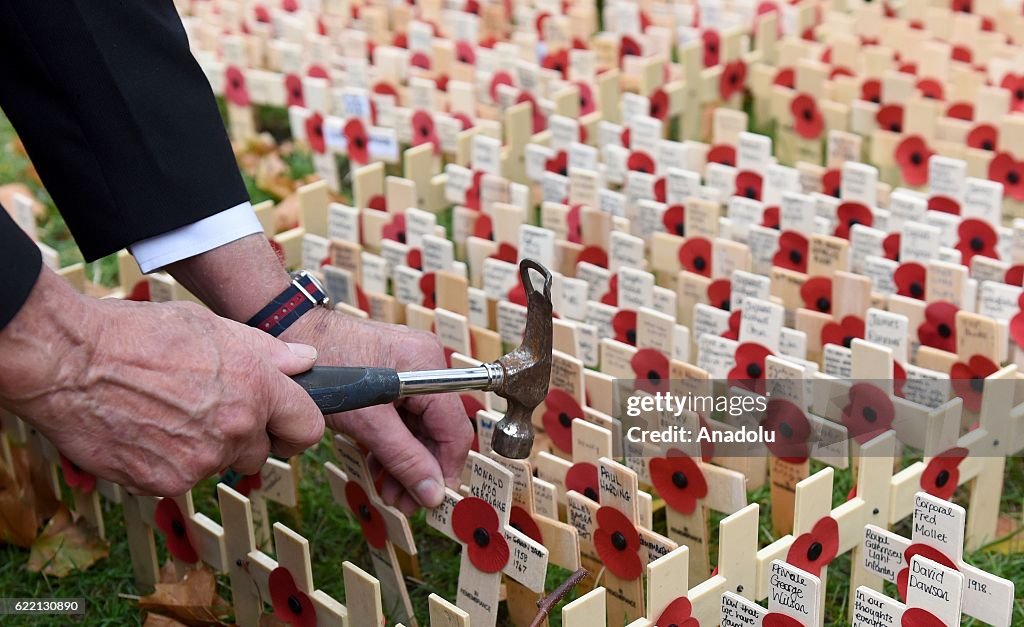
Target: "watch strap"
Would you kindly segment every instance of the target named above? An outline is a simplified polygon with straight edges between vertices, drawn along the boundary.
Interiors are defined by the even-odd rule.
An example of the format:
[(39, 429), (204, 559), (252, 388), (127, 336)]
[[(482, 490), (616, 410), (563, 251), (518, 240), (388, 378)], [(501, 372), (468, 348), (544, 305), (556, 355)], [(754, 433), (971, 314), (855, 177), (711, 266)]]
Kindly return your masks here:
[(248, 325), (264, 331), (276, 337), (282, 333), (304, 314), (324, 302), (326, 296), (308, 274), (303, 273), (294, 279), (289, 287), (275, 298), (255, 315), (247, 321)]

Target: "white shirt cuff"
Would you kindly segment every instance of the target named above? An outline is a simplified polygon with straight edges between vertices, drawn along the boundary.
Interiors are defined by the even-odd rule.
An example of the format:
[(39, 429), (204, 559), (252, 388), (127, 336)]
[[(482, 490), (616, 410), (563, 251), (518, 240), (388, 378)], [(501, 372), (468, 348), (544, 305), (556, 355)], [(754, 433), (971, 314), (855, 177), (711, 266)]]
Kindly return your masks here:
[(137, 242), (129, 247), (143, 273), (149, 273), (176, 262), (208, 251), (264, 230), (255, 213), (250, 202), (246, 202), (209, 217), (167, 233)]

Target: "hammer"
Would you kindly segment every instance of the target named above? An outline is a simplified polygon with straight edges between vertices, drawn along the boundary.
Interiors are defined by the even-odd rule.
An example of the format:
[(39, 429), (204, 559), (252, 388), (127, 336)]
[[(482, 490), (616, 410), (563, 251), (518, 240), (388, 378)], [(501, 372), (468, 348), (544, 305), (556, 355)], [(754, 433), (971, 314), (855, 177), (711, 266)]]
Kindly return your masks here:
[[(417, 395), (477, 390), (494, 392), (507, 400), (507, 413), (498, 423), (492, 438), (492, 449), (508, 458), (521, 459), (529, 457), (534, 439), (531, 417), (533, 411), (546, 397), (549, 385), (552, 356), (552, 327), (551, 272), (535, 261), (525, 258), (520, 264), (520, 276), (527, 295), (527, 320), (522, 345), (495, 361), (471, 368), (402, 372), (387, 368), (351, 367), (316, 367), (293, 378), (307, 391), (325, 415), (393, 402), (400, 398)], [(536, 289), (530, 274), (533, 270), (543, 278), (543, 290)]]

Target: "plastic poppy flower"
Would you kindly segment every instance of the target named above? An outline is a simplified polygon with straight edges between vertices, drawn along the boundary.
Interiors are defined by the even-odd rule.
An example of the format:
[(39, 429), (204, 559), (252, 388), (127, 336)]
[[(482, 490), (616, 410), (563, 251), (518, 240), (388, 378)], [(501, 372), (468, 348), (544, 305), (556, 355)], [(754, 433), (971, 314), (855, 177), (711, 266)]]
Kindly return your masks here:
[(966, 121), (972, 121), (974, 117), (974, 108), (971, 103), (963, 102), (958, 102), (950, 105), (946, 111), (946, 116), (950, 118)]
[(853, 315), (846, 315), (839, 323), (835, 322), (831, 322), (823, 326), (821, 332), (821, 343), (823, 346), (830, 343), (850, 348), (853, 339), (863, 339), (865, 332), (865, 323), (860, 317)]
[(657, 88), (649, 97), (649, 115), (660, 120), (665, 120), (668, 114), (669, 106), (668, 94), (662, 88)]
[(567, 233), (566, 237), (569, 242), (580, 243), (582, 239), (582, 231), (580, 218), (582, 210), (582, 205), (577, 204), (572, 206), (567, 214), (566, 220), (567, 226)]
[(762, 627), (803, 627), (803, 625), (800, 621), (780, 612), (769, 612), (764, 615), (761, 623)]
[(837, 210), (838, 223), (833, 235), (849, 240), (851, 228), (856, 225), (872, 226), (874, 217), (870, 208), (861, 203), (852, 201), (848, 201), (840, 204)]
[(772, 263), (776, 266), (800, 272), (806, 272), (809, 243), (806, 237), (794, 231), (785, 231), (779, 236), (778, 249), (774, 255)]
[(773, 80), (773, 85), (783, 86), (792, 89), (795, 87), (795, 70), (791, 67), (785, 67), (778, 70)]
[(1016, 161), (1009, 153), (1001, 152), (989, 162), (988, 178), (992, 180), (1003, 184), (1005, 194), (1016, 200), (1024, 200), (1024, 162)]
[(405, 263), (408, 267), (419, 270), (422, 270), (422, 250), (415, 248), (410, 248), (407, 253)]
[(479, 570), (486, 573), (497, 573), (503, 569), (509, 558), (509, 547), (500, 529), (498, 516), (493, 507), (485, 501), (476, 497), (465, 497), (456, 504), (452, 512), (452, 528), (457, 538), (466, 545), (470, 562)]
[(742, 313), (741, 310), (735, 310), (730, 313), (727, 324), (727, 329), (719, 335), (722, 337), (733, 340), (738, 342), (739, 331)]
[(827, 314), (831, 313), (832, 305), (832, 281), (830, 277), (824, 276), (818, 276), (810, 278), (801, 285), (800, 293), (805, 308)]
[(882, 244), (884, 257), (891, 260), (899, 261), (900, 257), (901, 237), (899, 232), (895, 232), (887, 235), (883, 240)]
[(793, 98), (790, 103), (790, 109), (797, 134), (806, 139), (816, 139), (820, 137), (824, 127), (824, 119), (813, 96), (805, 93), (800, 93)]
[(936, 211), (953, 215), (960, 215), (960, 206), (959, 202), (952, 198), (940, 195), (930, 196), (927, 202), (927, 209), (931, 211)]
[(596, 105), (594, 100), (593, 91), (590, 85), (585, 82), (579, 81), (575, 83), (579, 90), (580, 116), (584, 116), (595, 111), (596, 109)]
[(830, 516), (825, 516), (816, 522), (810, 531), (797, 537), (791, 545), (787, 554), (786, 562), (798, 568), (816, 576), (820, 576), (821, 570), (825, 567), (835, 558), (838, 551), (838, 522)]
[[(127, 296), (125, 296), (125, 300), (140, 302), (147, 302), (151, 300), (150, 288), (148, 280), (142, 279), (135, 284)], [(277, 243), (272, 240), (271, 239), (271, 245)]]
[(518, 250), (515, 246), (506, 242), (500, 242), (496, 252), (489, 257), (510, 263), (516, 263), (518, 259)]
[(621, 579), (633, 581), (642, 575), (643, 565), (639, 553), (641, 547), (639, 534), (631, 521), (621, 511), (609, 506), (603, 506), (597, 510), (596, 516), (598, 527), (594, 534), (594, 544), (601, 561), (610, 572)]
[(913, 135), (903, 139), (898, 145), (895, 152), (895, 159), (901, 170), (902, 179), (908, 184), (917, 186), (926, 184), (928, 178), (928, 162), (933, 154), (923, 138), (917, 135)]
[(415, 52), (410, 57), (409, 62), (410, 66), (429, 71), (432, 65), (430, 56), (423, 52)]
[(653, 186), (654, 197), (656, 201), (662, 203), (666, 202), (667, 187), (667, 181), (666, 177), (660, 177), (655, 182)]
[(707, 496), (708, 488), (706, 480), (701, 469), (695, 460), (679, 451), (674, 449), (665, 457), (655, 457), (650, 460), (650, 473), (652, 482), (658, 493), (670, 507), (683, 514), (691, 514), (697, 509), (698, 501)]
[(1018, 286), (1024, 285), (1024, 264), (1017, 264), (1010, 267), (1006, 272), (1004, 276), (1004, 282), (1011, 285)]
[(630, 362), (635, 378), (634, 389), (648, 392), (654, 394), (667, 391), (669, 386), (669, 360), (664, 354), (654, 348), (645, 348), (637, 351), (632, 357)]
[(479, 171), (474, 172), (470, 186), (465, 193), (465, 197), (463, 202), (464, 206), (472, 210), (477, 211), (481, 211), (481, 200), (480, 198), (484, 173), (485, 172)]
[(968, 146), (974, 148), (990, 151), (996, 151), (998, 146), (998, 130), (994, 125), (986, 123), (982, 123), (975, 126), (968, 134), (966, 140)]
[(773, 205), (765, 208), (762, 214), (761, 226), (778, 230), (780, 229), (780, 211), (778, 206)]
[(918, 607), (912, 607), (906, 609), (901, 618), (901, 627), (944, 627), (945, 623), (940, 619), (926, 609)]
[(899, 295), (920, 300), (924, 300), (926, 289), (927, 271), (925, 266), (916, 262), (908, 262), (900, 265), (894, 273), (893, 278)]
[(542, 67), (559, 73), (564, 80), (567, 75), (569, 67), (569, 52), (565, 49), (560, 50), (549, 54), (545, 56), (542, 62)]
[(745, 62), (741, 60), (737, 60), (725, 64), (719, 82), (719, 94), (723, 100), (728, 100), (736, 94), (743, 92), (745, 85), (747, 68)]
[(969, 453), (968, 449), (961, 447), (954, 447), (939, 454), (930, 460), (922, 473), (920, 481), (921, 488), (935, 497), (948, 500), (953, 496), (959, 483), (959, 466)]
[(262, 477), (260, 473), (256, 473), (251, 475), (241, 475), (241, 474), (229, 469), (222, 474), (220, 482), (225, 484), (244, 496), (248, 496), (252, 491), (262, 489)]
[(600, 497), (598, 471), (597, 467), (593, 464), (586, 462), (577, 462), (571, 466), (566, 475), (565, 480), (565, 488), (576, 492), (595, 502), (600, 502)]
[(944, 300), (928, 304), (925, 310), (925, 320), (919, 325), (917, 333), (920, 343), (930, 347), (956, 353), (956, 330), (955, 321), (956, 315), (959, 310), (957, 306)]
[(970, 357), (967, 363), (957, 362), (951, 368), (950, 375), (954, 392), (963, 400), (964, 408), (969, 411), (974, 412), (981, 411), (982, 397), (986, 377), (998, 371), (999, 366), (983, 355), (977, 354)]
[(274, 616), (286, 624), (296, 627), (314, 627), (317, 623), (316, 608), (307, 594), (298, 589), (293, 577), (287, 568), (279, 566), (269, 573), (268, 586), (274, 611)]
[(712, 306), (726, 311), (730, 311), (731, 285), (730, 279), (718, 279), (711, 282), (708, 286), (707, 291), (707, 295), (709, 302)]
[(477, 214), (473, 227), (473, 235), (482, 239), (493, 240), (493, 221), (489, 215), (481, 212), (482, 213)]
[(1009, 91), (1011, 95), (1011, 109), (1014, 111), (1024, 111), (1024, 75), (1008, 73), (1003, 78), (1000, 83), (1001, 87)]
[(959, 571), (958, 566), (948, 557), (938, 549), (922, 543), (912, 543), (904, 552), (904, 559), (906, 566), (901, 569), (897, 576), (896, 584), (901, 599), (906, 600), (907, 589), (910, 572), (910, 564), (914, 556), (920, 556), (940, 564), (948, 568)]
[(455, 113), (450, 113), (449, 115), (460, 123), (461, 130), (466, 130), (472, 128), (474, 124), (471, 118), (467, 114), (460, 112)]
[(463, 40), (458, 40), (455, 44), (455, 52), (456, 60), (464, 64), (475, 65), (476, 60), (476, 56), (474, 48), (470, 42)]
[(710, 241), (705, 238), (699, 237), (688, 238), (678, 251), (678, 258), (683, 268), (691, 272), (707, 277), (711, 277), (712, 261), (712, 245)]
[(769, 349), (759, 344), (751, 342), (746, 342), (737, 347), (735, 355), (735, 365), (729, 372), (727, 376), (730, 385), (740, 387), (759, 394), (764, 394), (766, 369), (765, 362), (766, 358), (775, 354)]
[(572, 421), (578, 418), (583, 418), (585, 412), (573, 396), (567, 392), (558, 388), (550, 388), (545, 400), (545, 411), (542, 417), (543, 428), (557, 448), (568, 454), (571, 454), (573, 441), (572, 436)]
[(631, 131), (629, 127), (625, 127), (621, 132), (619, 138), (621, 145), (626, 148), (630, 148), (631, 144)]
[(692, 605), (689, 599), (685, 596), (681, 596), (672, 601), (662, 612), (655, 623), (656, 627), (700, 627), (700, 623), (696, 618), (692, 617)]
[(608, 268), (608, 254), (599, 246), (593, 245), (595, 246), (588, 246), (583, 249), (577, 258), (577, 263), (581, 262), (585, 262), (604, 268)]
[(643, 56), (643, 51), (639, 41), (628, 35), (622, 35), (620, 42), (619, 51), (620, 65), (626, 56)]
[(433, 117), (426, 111), (419, 110), (413, 113), (411, 120), (412, 128), (412, 146), (417, 146), (428, 143), (433, 144), (435, 154), (439, 152), (441, 143), (436, 133)]
[(849, 434), (855, 438), (857, 442), (863, 444), (883, 433), (891, 427), (895, 414), (895, 408), (890, 396), (881, 389), (873, 384), (860, 382), (851, 386), (849, 393), (849, 402), (842, 411), (841, 423), (847, 427)]
[(703, 52), (703, 62), (705, 68), (712, 67), (719, 64), (720, 56), (720, 34), (715, 30), (709, 29), (702, 32)]
[(938, 81), (932, 78), (927, 78), (918, 80), (916, 87), (920, 94), (926, 99), (943, 100), (944, 98), (944, 92), (943, 85)]
[(498, 101), (498, 89), (500, 85), (514, 86), (514, 82), (512, 76), (509, 72), (502, 70), (493, 73), (489, 88), (489, 95), (493, 101)]
[[(915, 75), (917, 74), (917, 64), (913, 62), (905, 62), (898, 65), (897, 71), (901, 73)], [(917, 24), (916, 29), (922, 29), (923, 25), (919, 22)], [(915, 28), (914, 21), (911, 21), (911, 28)]]
[(872, 102), (877, 104), (881, 102), (881, 81), (878, 79), (867, 79), (861, 85), (861, 93), (860, 98), (865, 101)]
[(634, 151), (628, 157), (626, 165), (629, 170), (644, 172), (653, 175), (656, 170), (656, 166), (652, 157), (646, 153), (641, 151)]
[(973, 9), (973, 0), (952, 0), (951, 7), (951, 11), (956, 12), (971, 13)]
[(310, 149), (319, 154), (326, 154), (326, 142), (323, 130), (323, 116), (319, 113), (314, 113), (306, 118), (304, 125), (305, 125), (306, 139)]
[(534, 519), (526, 509), (517, 505), (513, 505), (510, 510), (509, 521), (509, 526), (521, 532), (528, 537), (538, 543), (543, 544), (543, 538), (541, 530)]
[(736, 163), (736, 150), (734, 146), (727, 144), (718, 144), (713, 146), (707, 151), (706, 160), (707, 163), (717, 163), (734, 167)]
[(374, 194), (367, 202), (365, 207), (379, 211), (387, 211), (387, 203), (386, 196), (382, 194)]
[(155, 526), (164, 534), (168, 551), (174, 558), (182, 562), (193, 564), (199, 561), (199, 556), (190, 539), (185, 517), (176, 502), (170, 498), (163, 498), (157, 503), (154, 513)]
[(288, 74), (285, 79), (285, 84), (286, 106), (290, 107), (294, 106), (303, 107), (305, 106), (303, 86), (301, 77), (295, 74)]
[(392, 240), (401, 243), (406, 243), (406, 223), (404, 214), (395, 214), (389, 223), (382, 228), (381, 236), (385, 239)]
[(843, 66), (834, 66), (831, 71), (829, 75), (830, 80), (833, 80), (837, 77), (842, 76), (847, 76), (852, 77), (856, 76), (853, 70), (847, 67)]
[(245, 75), (241, 69), (236, 66), (228, 66), (225, 71), (225, 99), (236, 106), (245, 107), (250, 105), (251, 101), (247, 88)]
[(837, 198), (840, 196), (841, 188), (841, 170), (837, 168), (833, 168), (826, 171), (822, 176), (821, 182), (822, 186), (822, 192), (827, 195)]
[(978, 255), (995, 259), (999, 259), (999, 255), (996, 249), (998, 242), (998, 235), (993, 227), (985, 221), (977, 218), (969, 218), (962, 221), (958, 228), (959, 241), (956, 246), (957, 250), (961, 252), (961, 263), (969, 267), (974, 256)]
[(372, 503), (364, 488), (358, 483), (354, 481), (348, 481), (344, 490), (347, 504), (361, 528), (363, 536), (370, 545), (379, 549), (384, 547), (387, 541), (387, 530), (386, 525), (378, 510)]
[(479, 453), (479, 446), (478, 429), (476, 420), (477, 412), (486, 408), (476, 397), (471, 394), (464, 393), (459, 395), (465, 411), (474, 431), (473, 441), (470, 449)]
[(766, 446), (773, 455), (789, 463), (799, 464), (805, 462), (809, 455), (809, 449), (807, 441), (811, 434), (811, 425), (802, 409), (790, 401), (780, 398), (773, 398), (768, 401), (764, 419), (760, 425), (773, 436), (770, 442), (766, 441)]
[(568, 176), (568, 156), (567, 151), (562, 150), (558, 152), (551, 158), (545, 161), (545, 171), (552, 172), (564, 176)]
[(361, 165), (366, 164), (369, 160), (369, 139), (363, 121), (359, 118), (352, 118), (346, 122), (343, 130), (347, 143), (347, 150), (349, 159), (354, 163)]
[(419, 281), (419, 288), (422, 294), (422, 299), (421, 306), (431, 309), (436, 308), (436, 276), (434, 272), (422, 274)]
[(735, 190), (734, 195), (744, 197), (755, 200), (760, 200), (762, 192), (763, 180), (760, 174), (752, 171), (743, 171), (738, 173), (735, 179)]
[(63, 476), (65, 481), (69, 487), (74, 488), (85, 494), (90, 494), (95, 490), (96, 484), (96, 477), (82, 469), (67, 458), (61, 453), (59, 457)]
[(615, 333), (615, 340), (628, 344), (632, 346), (636, 346), (637, 323), (637, 312), (623, 309), (617, 312), (612, 319), (612, 326)]

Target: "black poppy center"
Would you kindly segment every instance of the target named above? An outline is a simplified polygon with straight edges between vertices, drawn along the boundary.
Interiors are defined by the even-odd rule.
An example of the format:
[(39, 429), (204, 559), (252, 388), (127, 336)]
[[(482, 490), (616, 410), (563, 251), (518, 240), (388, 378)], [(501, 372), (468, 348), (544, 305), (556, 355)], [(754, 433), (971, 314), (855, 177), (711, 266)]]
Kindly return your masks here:
[(993, 151), (994, 147), (992, 140), (986, 139), (981, 142), (981, 149), (988, 151)]
[(1013, 92), (1016, 100), (1020, 101), (1024, 101), (1024, 88), (1019, 88)]
[(747, 198), (752, 199), (756, 199), (757, 191), (755, 187), (749, 185), (744, 188), (744, 194)]
[(917, 298), (923, 297), (924, 293), (924, 289), (920, 282), (916, 282), (911, 283), (909, 290), (912, 297)]
[(653, 381), (660, 381), (661, 377), (659, 373), (654, 370), (650, 370), (647, 374), (647, 379)]
[(706, 260), (701, 256), (699, 256), (694, 258), (694, 265), (695, 269), (701, 271), (705, 269), (707, 264)]
[(358, 508), (358, 512), (360, 517), (365, 521), (370, 521), (371, 517), (371, 513), (368, 506), (365, 504), (360, 504)]
[(950, 479), (950, 474), (948, 470), (942, 469), (937, 475), (935, 481), (936, 486), (940, 488), (944, 487)]
[(940, 323), (937, 327), (937, 331), (939, 336), (945, 339), (949, 338), (952, 334), (952, 330), (948, 324), (944, 323)]
[(789, 424), (784, 422), (779, 428), (779, 430), (782, 436), (787, 439), (793, 437), (794, 433), (793, 428)]
[(680, 221), (675, 224), (674, 227), (675, 234), (679, 236), (685, 236), (685, 226), (684, 222)]
[(185, 528), (182, 522), (178, 520), (172, 520), (171, 523), (171, 528), (174, 535), (178, 537), (184, 537), (186, 532)]
[(817, 309), (821, 312), (828, 312), (830, 309), (830, 300), (826, 297), (822, 296), (817, 299), (816, 304)]
[(848, 228), (852, 229), (855, 225), (860, 225), (861, 223), (858, 218), (853, 218), (848, 221)]
[(402, 231), (397, 234), (397, 241), (404, 244), (406, 241), (406, 235), (404, 231)]
[(558, 171), (560, 175), (565, 176), (569, 175), (568, 174), (567, 170), (567, 166), (561, 166)]
[(429, 130), (426, 126), (422, 126), (419, 130), (422, 137), (428, 137), (430, 133), (429, 134)]
[(287, 601), (289, 609), (292, 613), (297, 615), (302, 614), (303, 610), (302, 604), (296, 595), (289, 595)]
[(584, 489), (584, 496), (593, 501), (598, 501), (598, 495), (596, 491), (592, 487), (588, 487)]
[(560, 425), (565, 428), (571, 428), (572, 417), (565, 412), (560, 412), (558, 416), (558, 420)]
[(802, 116), (804, 120), (809, 122), (813, 120), (813, 111), (809, 108), (805, 108), (802, 113)]
[(984, 247), (984, 242), (981, 237), (975, 237), (971, 238), (969, 243), (970, 247), (973, 251), (977, 252), (981, 251)]
[(874, 94), (870, 96), (868, 100), (873, 103), (878, 104), (880, 103), (880, 95), (876, 95)]
[(479, 527), (474, 530), (473, 537), (475, 544), (482, 548), (487, 547), (490, 542), (490, 533), (486, 529)]
[(893, 122), (889, 124), (890, 131), (897, 133), (901, 132), (901, 124), (898, 122)]
[(757, 379), (762, 376), (763, 370), (760, 364), (756, 363), (748, 364), (746, 371), (748, 376), (753, 379)]
[(981, 393), (983, 389), (984, 381), (984, 377), (972, 377), (970, 384), (971, 390), (977, 393)]
[(915, 152), (910, 155), (910, 161), (913, 165), (918, 166), (923, 162), (923, 156), (919, 152)]
[(625, 336), (629, 344), (635, 345), (636, 341), (636, 329), (630, 329), (626, 331)]
[(803, 257), (802, 253), (797, 250), (791, 250), (789, 254), (789, 258), (792, 263), (798, 264), (802, 263)]
[(623, 551), (628, 547), (627, 541), (623, 533), (619, 531), (615, 531), (611, 537), (611, 541), (614, 548), (619, 551)]
[(737, 83), (739, 79), (738, 74), (734, 73), (729, 74), (729, 83), (733, 85)]
[(876, 411), (873, 407), (867, 406), (862, 409), (862, 415), (865, 420), (870, 423), (875, 423), (878, 417)]
[(729, 299), (724, 299), (720, 304), (720, 308), (729, 312), (731, 304)]
[(853, 339), (855, 339), (854, 336), (844, 336), (843, 340), (842, 341), (844, 347), (850, 348), (852, 344)]
[(553, 63), (552, 69), (559, 72), (563, 72), (563, 67), (561, 63), (560, 62), (557, 62)]
[(718, 49), (717, 44), (711, 43), (710, 43), (706, 45), (708, 52), (709, 52), (713, 54), (717, 53)]
[(821, 556), (823, 552), (823, 545), (819, 542), (816, 541), (809, 546), (807, 553), (807, 558), (812, 561), (818, 560)]
[(356, 137), (353, 141), (353, 143), (358, 149), (362, 149), (365, 145), (365, 140), (361, 137)]
[(677, 488), (681, 490), (685, 489), (688, 485), (688, 480), (686, 476), (683, 472), (678, 471), (673, 474), (671, 478), (673, 485)]
[(1007, 182), (1013, 185), (1017, 185), (1020, 181), (1020, 175), (1015, 171), (1011, 170), (1007, 175)]
[(237, 79), (233, 79), (232, 78), (231, 83), (232, 88), (236, 89), (240, 89), (241, 87), (241, 82)]

